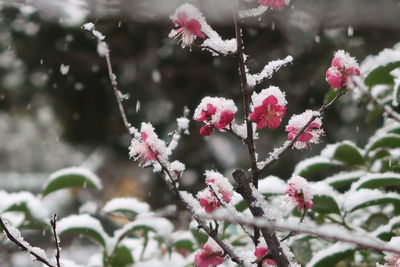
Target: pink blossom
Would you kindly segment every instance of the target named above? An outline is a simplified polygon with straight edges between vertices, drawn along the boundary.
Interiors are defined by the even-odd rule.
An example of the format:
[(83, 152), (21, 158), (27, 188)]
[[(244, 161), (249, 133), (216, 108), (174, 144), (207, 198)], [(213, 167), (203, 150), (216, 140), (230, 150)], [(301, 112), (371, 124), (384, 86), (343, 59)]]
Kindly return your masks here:
[[(257, 258), (256, 257), (256, 261), (262, 258), (268, 253), (268, 249), (266, 245), (265, 244), (261, 244), (255, 249), (254, 254)], [(275, 266), (277, 265), (275, 261), (271, 259), (266, 259), (262, 261), (262, 266)]]
[[(391, 253), (386, 253), (385, 257), (384, 258), (386, 263), (385, 266), (388, 267), (400, 267), (400, 255)], [(394, 249), (398, 249), (400, 246), (400, 237), (392, 237), (390, 241), (387, 243), (386, 247)]]
[(253, 92), (252, 99), (253, 104), (252, 107), (252, 111), (250, 115), (250, 120), (257, 124), (257, 130), (266, 127), (273, 129), (277, 128), (281, 123), (286, 111), (285, 105), (287, 104), (284, 93), (277, 87), (272, 86), (268, 88), (263, 90), (258, 94)]
[(207, 242), (202, 247), (203, 251), (195, 255), (195, 262), (196, 266), (201, 267), (210, 267), (210, 266), (214, 267), (220, 265), (223, 261), (224, 260), (223, 251), (219, 246), (213, 239), (209, 238)]
[(349, 78), (353, 76), (359, 76), (360, 74), (359, 66), (356, 60), (352, 57), (346, 52), (342, 50), (340, 50), (335, 53), (334, 59), (333, 57), (330, 68), (326, 71), (326, 79), (330, 86), (337, 89), (348, 87)]
[(177, 28), (172, 30), (169, 35), (170, 38), (180, 38), (180, 42), (182, 47), (183, 48), (187, 46), (191, 46), (197, 37), (205, 39), (205, 35), (202, 32), (202, 26), (199, 20), (202, 19), (202, 16), (198, 10), (193, 6), (189, 4), (184, 4), (177, 9), (174, 16), (172, 16), (173, 22)]
[(291, 1), (285, 0), (258, 0), (258, 1), (260, 5), (267, 6), (272, 9), (276, 8), (280, 8), (285, 6)]
[(212, 132), (214, 128), (222, 130), (226, 127), (232, 122), (234, 118), (234, 114), (237, 112), (237, 108), (232, 100), (227, 99), (223, 98), (213, 97), (204, 97), (196, 109), (194, 115), (194, 119), (205, 123), (206, 124), (200, 128), (200, 134), (204, 136), (209, 136)]
[(205, 188), (205, 189), (201, 191), (197, 194), (197, 199), (198, 197), (200, 206), (204, 208), (204, 209), (207, 213), (211, 213), (216, 209), (220, 207), (220, 203), (214, 193), (214, 192), (211, 191), (210, 188)]
[(165, 142), (159, 139), (157, 135), (154, 131), (154, 129), (151, 124), (147, 123), (142, 123), (141, 129), (140, 133), (137, 133), (137, 136), (132, 140), (129, 153), (132, 158), (139, 161), (140, 165), (144, 165), (156, 161), (156, 155), (160, 160), (164, 160), (167, 156), (166, 147)]
[(313, 195), (312, 194), (311, 189), (307, 182), (303, 177), (297, 176), (293, 176), (288, 182), (288, 186), (285, 192), (285, 194), (289, 197), (290, 201), (291, 201), (296, 204), (299, 211), (303, 210), (305, 208), (309, 210), (312, 209), (312, 199)]
[[(322, 123), (321, 118), (317, 118), (313, 121), (309, 125), (296, 141), (293, 146), (298, 149), (304, 149), (311, 146), (309, 145), (313, 143), (317, 144), (320, 142), (320, 138), (324, 133), (323, 129), (321, 129)], [(298, 133), (308, 122), (316, 113), (310, 110), (307, 110), (301, 114), (297, 115), (293, 115), (285, 129), (288, 134), (288, 140), (292, 140), (296, 137)]]
[(219, 195), (220, 200), (225, 201), (223, 202), (227, 203), (231, 202), (233, 195), (233, 187), (230, 183), (228, 179), (221, 174), (217, 172), (213, 171), (206, 171), (205, 174), (206, 177), (205, 182), (207, 185), (211, 186), (215, 193)]

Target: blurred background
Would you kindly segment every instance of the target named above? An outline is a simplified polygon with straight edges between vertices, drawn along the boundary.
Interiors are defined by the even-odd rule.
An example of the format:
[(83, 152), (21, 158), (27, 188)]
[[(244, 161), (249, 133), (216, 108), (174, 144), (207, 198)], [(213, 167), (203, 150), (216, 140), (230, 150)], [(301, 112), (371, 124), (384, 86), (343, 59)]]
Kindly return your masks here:
[[(233, 99), (243, 115), (237, 63), (234, 57), (214, 57), (197, 49), (183, 49), (167, 36), (173, 26), (169, 17), (183, 1), (128, 0), (0, 0), (0, 190), (13, 191), (27, 190), (38, 193), (49, 174), (61, 168), (79, 165), (90, 167), (100, 176), (105, 186), (101, 192), (84, 193), (79, 191), (68, 192), (68, 196), (56, 196), (51, 200), (69, 198), (75, 207), (90, 203), (97, 199), (97, 206), (114, 197), (131, 196), (146, 200), (156, 209), (173, 203), (173, 199), (160, 179), (148, 169), (141, 169), (128, 158), (129, 137), (124, 128), (108, 78), (105, 61), (96, 51), (96, 41), (80, 28), (85, 22), (93, 22), (105, 36), (111, 51), (112, 61), (119, 83), (119, 89), (131, 97), (124, 103), (131, 123), (138, 127), (142, 121), (152, 122), (160, 136), (164, 137), (176, 127), (175, 118), (181, 116), (186, 105), (192, 112), (204, 96), (220, 96)], [(244, 21), (245, 52), (249, 55), (248, 64), (252, 72), (260, 71), (268, 61), (292, 55), (295, 61), (258, 86), (257, 91), (274, 84), (285, 91), (289, 102), (286, 118), (277, 130), (262, 129), (258, 143), (259, 158), (265, 158), (268, 152), (286, 140), (284, 126), (292, 114), (300, 113), (307, 108), (314, 109), (320, 106), (328, 89), (325, 74), (333, 54), (337, 49), (345, 49), (361, 62), (368, 54), (375, 54), (387, 47), (391, 47), (400, 41), (400, 0), (344, 0), (328, 1), (293, 0), (289, 8), (265, 13), (261, 18), (251, 18)], [(249, 168), (246, 146), (228, 136), (215, 131), (211, 137), (203, 138), (198, 133), (201, 124), (193, 122), (190, 129), (191, 134), (183, 137), (172, 158), (185, 162), (187, 170), (182, 180), (183, 185), (193, 193), (202, 187), (204, 169), (213, 169), (223, 172), (229, 177), (234, 168)], [(370, 134), (381, 122), (371, 116), (365, 116), (365, 106), (357, 105), (348, 94), (328, 111), (324, 120), (326, 135), (323, 140), (325, 144), (347, 139), (363, 145)], [(200, 0), (191, 2), (201, 10), (211, 25), (225, 38), (234, 38), (231, 0)], [(285, 179), (289, 178), (296, 163), (302, 159), (319, 153), (324, 145), (313, 145), (312, 149), (304, 152), (292, 151), (270, 169), (268, 173)], [(242, 9), (258, 6), (255, 0), (247, 0), (241, 3)]]

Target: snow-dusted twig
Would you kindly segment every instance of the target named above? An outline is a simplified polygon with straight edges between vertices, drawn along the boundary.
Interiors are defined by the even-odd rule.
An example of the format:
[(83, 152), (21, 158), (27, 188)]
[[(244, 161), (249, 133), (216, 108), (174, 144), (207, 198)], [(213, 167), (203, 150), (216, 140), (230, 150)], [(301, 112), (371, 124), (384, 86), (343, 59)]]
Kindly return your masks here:
[(326, 110), (328, 108), (335, 102), (336, 102), (338, 98), (342, 96), (345, 92), (344, 90), (340, 90), (332, 100), (328, 103), (322, 105), (319, 109), (317, 113), (310, 118), (310, 119), (296, 135), (293, 139), (289, 141), (285, 141), (284, 145), (278, 148), (275, 148), (274, 150), (266, 160), (257, 163), (260, 172), (264, 170), (274, 163), (275, 162), (279, 160), (281, 156), (289, 150), (308, 127), (316, 118), (321, 117), (322, 119), (323, 114)]
[(378, 106), (383, 112), (387, 114), (387, 116), (395, 120), (400, 123), (400, 114), (399, 114), (393, 110), (390, 106), (386, 105), (376, 98), (370, 93), (368, 89), (365, 85), (363, 81), (358, 77), (353, 77), (353, 80), (358, 89), (366, 96)]
[[(219, 238), (217, 232), (209, 226), (208, 226), (206, 221), (202, 220), (199, 216), (194, 213), (192, 207), (185, 201), (184, 201), (176, 184), (174, 181), (170, 172), (168, 169), (159, 158), (157, 154), (150, 148), (149, 148), (152, 153), (156, 159), (157, 162), (161, 165), (162, 171), (158, 173), (161, 177), (162, 176), (169, 189), (173, 192), (178, 199), (192, 215), (192, 217), (196, 220), (199, 225), (199, 227), (203, 229), (223, 250), (232, 260), (242, 266), (246, 266), (244, 260), (239, 257), (231, 246)], [(169, 179), (165, 179), (167, 175)]]
[(285, 232), (293, 232), (299, 234), (304, 234), (319, 237), (328, 240), (352, 244), (360, 248), (370, 249), (375, 251), (392, 253), (400, 255), (400, 249), (395, 249), (385, 246), (383, 241), (370, 236), (366, 236), (364, 232), (357, 234), (341, 227), (334, 227), (330, 225), (319, 226), (314, 224), (301, 224), (285, 222), (274, 222), (262, 217), (257, 218), (254, 220), (246, 218), (234, 218), (228, 214), (215, 213), (213, 214), (203, 214), (200, 216), (202, 219), (223, 221), (233, 223), (240, 223), (249, 226), (255, 226), (261, 229), (273, 229)]
[[(4, 232), (8, 239), (22, 249), (30, 254), (38, 261), (49, 267), (56, 267), (55, 265), (51, 264), (46, 255), (45, 254), (41, 255), (38, 254), (39, 252), (38, 248), (31, 247), (26, 241), (22, 239), (22, 237), (15, 236), (16, 232), (20, 232), (14, 228), (7, 223), (7, 222), (3, 221), (2, 215), (0, 213), (0, 228), (2, 228)], [(44, 252), (45, 251), (41, 250), (40, 251), (44, 253)]]
[(122, 102), (121, 92), (118, 89), (118, 85), (117, 81), (116, 76), (113, 71), (111, 62), (110, 53), (107, 43), (104, 41), (105, 37), (100, 32), (96, 30), (94, 24), (92, 23), (86, 23), (82, 28), (90, 33), (95, 38), (98, 43), (98, 47), (103, 47), (104, 49), (102, 51), (104, 56), (106, 60), (107, 67), (110, 80), (114, 93), (116, 96), (118, 107), (124, 123), (124, 125), (128, 131), (129, 134), (132, 135), (131, 126), (127, 118)]
[(247, 80), (250, 87), (253, 87), (261, 82), (265, 79), (270, 79), (273, 74), (281, 68), (285, 66), (293, 61), (293, 57), (289, 56), (286, 57), (286, 58), (273, 61), (270, 62), (266, 65), (265, 66), (261, 72), (254, 74), (249, 74), (247, 69)]
[[(258, 199), (253, 195), (252, 187), (250, 185), (246, 176), (242, 170), (235, 170), (232, 175), (235, 180), (237, 184), (236, 190), (243, 198), (246, 202), (255, 220), (264, 216), (265, 214), (263, 208), (256, 204)], [(281, 267), (285, 267), (289, 266), (289, 262), (286, 256), (283, 251), (274, 229), (270, 226), (260, 229), (263, 236), (274, 261)], [(257, 229), (258, 229), (258, 225), (251, 225)]]
[(56, 253), (55, 255), (57, 267), (61, 267), (60, 260), (60, 240), (57, 234), (57, 216), (58, 215), (54, 214), (52, 220), (51, 218), (50, 223), (52, 228), (53, 234), (55, 240), (56, 248)]

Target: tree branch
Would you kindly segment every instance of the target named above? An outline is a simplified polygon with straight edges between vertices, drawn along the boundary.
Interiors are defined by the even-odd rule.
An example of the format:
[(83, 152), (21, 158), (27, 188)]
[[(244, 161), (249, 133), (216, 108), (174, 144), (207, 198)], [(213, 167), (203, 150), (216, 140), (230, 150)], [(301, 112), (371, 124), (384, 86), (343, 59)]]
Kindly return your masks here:
[(52, 220), (51, 218), (50, 223), (52, 228), (53, 234), (55, 240), (56, 246), (56, 252), (55, 256), (57, 265), (57, 267), (61, 267), (60, 262), (60, 241), (57, 234), (56, 227), (57, 216), (58, 215), (54, 214)]
[(52, 264), (46, 259), (43, 256), (39, 255), (34, 251), (32, 249), (26, 241), (22, 242), (18, 239), (19, 238), (14, 236), (8, 228), (8, 223), (4, 222), (0, 214), (0, 226), (3, 230), (8, 239), (22, 249), (30, 254), (38, 261), (49, 267), (57, 267)]
[[(235, 180), (237, 184), (237, 192), (242, 195), (243, 198), (246, 202), (250, 210), (254, 217), (259, 218), (263, 217), (265, 215), (263, 209), (258, 205), (254, 205), (257, 203), (257, 199), (253, 194), (252, 189), (248, 182), (247, 178), (242, 170), (235, 170), (232, 175)], [(279, 267), (285, 267), (289, 266), (289, 262), (281, 247), (273, 227), (264, 227), (261, 232), (267, 244), (272, 257)], [(257, 228), (258, 226), (254, 224), (253, 226)]]

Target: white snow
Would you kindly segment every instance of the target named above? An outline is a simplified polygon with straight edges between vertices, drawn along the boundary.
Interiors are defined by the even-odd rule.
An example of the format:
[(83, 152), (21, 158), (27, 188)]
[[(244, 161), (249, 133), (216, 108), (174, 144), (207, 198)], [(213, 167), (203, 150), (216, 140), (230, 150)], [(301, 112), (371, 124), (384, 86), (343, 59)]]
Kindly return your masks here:
[(370, 173), (366, 174), (363, 176), (356, 182), (352, 184), (352, 190), (356, 190), (362, 188), (363, 186), (364, 185), (370, 182), (377, 182), (381, 179), (385, 179), (388, 178), (392, 180), (398, 180), (396, 181), (400, 182), (400, 174), (392, 172), (387, 172), (383, 173)]
[(61, 74), (63, 75), (67, 75), (69, 71), (70, 66), (68, 65), (61, 64), (60, 69)]
[(320, 155), (323, 157), (331, 159), (333, 158), (336, 151), (340, 146), (345, 145), (349, 146), (355, 149), (356, 150), (362, 155), (364, 154), (364, 151), (357, 146), (356, 144), (349, 140), (346, 140), (344, 141), (332, 144), (328, 144), (321, 152)]
[(355, 246), (351, 244), (343, 243), (339, 242), (335, 244), (318, 252), (314, 255), (310, 261), (306, 266), (307, 267), (311, 267), (313, 266), (321, 260), (326, 257), (330, 256), (330, 255), (344, 252), (354, 250), (355, 248)]
[(285, 66), (293, 61), (293, 57), (289, 56), (286, 57), (286, 58), (279, 60), (272, 61), (267, 64), (260, 73), (254, 74), (250, 74), (248, 70), (246, 72), (247, 79), (249, 86), (253, 87), (261, 82), (265, 79), (269, 79), (272, 77), (273, 73), (278, 71), (280, 68)]
[(211, 116), (211, 121), (212, 123), (216, 123), (220, 121), (221, 113), (224, 111), (231, 111), (232, 113), (236, 113), (238, 109), (233, 101), (233, 100), (220, 97), (210, 97), (208, 96), (203, 98), (201, 102), (196, 109), (195, 109), (193, 118), (196, 120), (202, 117), (202, 111), (208, 109), (206, 105), (211, 104), (217, 109), (215, 114)]
[(344, 209), (348, 211), (352, 210), (358, 206), (368, 202), (382, 199), (386, 199), (386, 198), (395, 200), (400, 201), (400, 195), (396, 193), (385, 193), (376, 189), (375, 190), (365, 189), (361, 189), (357, 191), (348, 192), (345, 196), (344, 205)]
[(384, 66), (392, 62), (399, 61), (400, 61), (400, 43), (398, 43), (392, 48), (385, 49), (375, 56), (368, 56), (361, 64), (361, 71), (365, 76), (369, 74), (371, 71), (380, 66)]
[(47, 209), (39, 199), (31, 193), (29, 192), (7, 193), (3, 191), (0, 191), (1, 200), (0, 203), (0, 211), (4, 211), (14, 206), (25, 204), (31, 215), (35, 218), (42, 221), (47, 222), (48, 214), (49, 213)]
[(324, 179), (324, 183), (330, 184), (330, 185), (334, 184), (338, 182), (350, 180), (354, 180), (359, 178), (365, 174), (367, 173), (364, 171), (352, 171), (350, 172), (343, 172), (327, 177)]
[(136, 214), (148, 213), (150, 210), (150, 206), (145, 202), (139, 201), (139, 200), (135, 198), (122, 197), (120, 198), (115, 198), (111, 200), (106, 203), (102, 210), (106, 213), (119, 212), (123, 212), (127, 211)]
[(284, 194), (285, 191), (287, 187), (287, 185), (285, 181), (275, 176), (269, 176), (267, 177), (259, 180), (258, 190), (263, 194)]
[(310, 166), (318, 164), (330, 164), (335, 165), (333, 164), (338, 164), (337, 162), (330, 160), (324, 157), (319, 156), (315, 156), (315, 157), (308, 158), (304, 160), (299, 162), (296, 166), (294, 172), (294, 174), (298, 174), (308, 169)]
[(242, 18), (253, 17), (260, 16), (264, 13), (270, 8), (267, 6), (266, 6), (261, 5), (257, 7), (252, 9), (244, 10), (239, 11), (239, 17)]
[(259, 93), (253, 92), (252, 97), (251, 95), (252, 103), (252, 110), (256, 107), (260, 106), (265, 99), (270, 96), (274, 96), (278, 101), (278, 105), (286, 106), (287, 102), (285, 97), (285, 93), (281, 91), (279, 87), (273, 86), (267, 87), (269, 88), (264, 89)]

